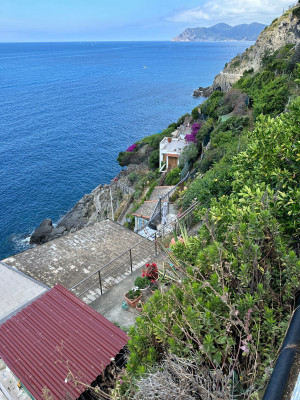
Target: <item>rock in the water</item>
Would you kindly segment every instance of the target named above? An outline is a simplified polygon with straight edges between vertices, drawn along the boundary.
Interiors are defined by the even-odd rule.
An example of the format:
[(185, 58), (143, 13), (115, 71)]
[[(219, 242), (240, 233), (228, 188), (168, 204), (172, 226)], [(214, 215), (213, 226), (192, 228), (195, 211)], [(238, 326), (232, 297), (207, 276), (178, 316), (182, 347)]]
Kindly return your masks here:
[(194, 91), (193, 94), (194, 97), (209, 97), (212, 93), (213, 91), (211, 87), (205, 87), (207, 88), (201, 87), (200, 87)]
[(40, 244), (44, 243), (48, 241), (54, 228), (51, 219), (46, 219), (41, 222), (41, 223), (35, 230), (31, 236), (30, 239), (30, 244)]

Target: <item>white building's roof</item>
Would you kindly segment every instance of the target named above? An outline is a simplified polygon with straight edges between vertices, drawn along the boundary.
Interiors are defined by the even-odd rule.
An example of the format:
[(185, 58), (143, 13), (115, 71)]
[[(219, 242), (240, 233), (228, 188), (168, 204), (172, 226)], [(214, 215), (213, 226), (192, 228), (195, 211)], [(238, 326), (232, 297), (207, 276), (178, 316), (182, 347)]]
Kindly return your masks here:
[(13, 268), (2, 262), (0, 262), (0, 325), (15, 313), (27, 305), (47, 290), (48, 288), (14, 268)]
[(160, 148), (162, 153), (174, 153), (179, 155), (183, 149), (183, 148), (187, 146), (188, 144), (185, 140), (179, 137), (180, 138), (172, 138), (172, 140), (173, 141), (169, 142), (167, 137), (165, 137), (160, 143)]

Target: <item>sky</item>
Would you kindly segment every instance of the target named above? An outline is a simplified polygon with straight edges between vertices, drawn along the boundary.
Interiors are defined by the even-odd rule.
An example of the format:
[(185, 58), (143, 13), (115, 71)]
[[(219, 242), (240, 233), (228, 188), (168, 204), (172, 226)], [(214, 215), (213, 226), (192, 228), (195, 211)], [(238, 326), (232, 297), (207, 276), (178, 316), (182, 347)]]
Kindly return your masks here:
[(224, 22), (232, 25), (255, 22), (269, 24), (285, 10), (297, 1), (288, 0), (0, 0), (0, 42), (87, 41), (150, 40), (170, 40), (188, 27), (211, 26), (217, 23)]

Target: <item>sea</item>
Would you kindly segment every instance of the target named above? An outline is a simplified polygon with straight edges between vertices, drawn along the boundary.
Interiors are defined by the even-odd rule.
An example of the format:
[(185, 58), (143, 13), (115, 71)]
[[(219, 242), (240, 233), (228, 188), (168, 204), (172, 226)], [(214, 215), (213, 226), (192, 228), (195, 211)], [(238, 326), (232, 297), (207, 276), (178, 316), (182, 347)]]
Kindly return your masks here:
[(211, 84), (215, 75), (223, 69), (225, 63), (250, 46), (252, 42), (166, 42), (83, 42), (61, 43), (0, 43), (0, 260), (29, 248), (29, 236), (44, 218), (51, 218), (55, 224), (84, 195), (100, 184), (108, 183), (121, 171), (116, 159), (118, 153), (145, 136), (159, 132), (203, 101), (192, 97), (193, 89)]

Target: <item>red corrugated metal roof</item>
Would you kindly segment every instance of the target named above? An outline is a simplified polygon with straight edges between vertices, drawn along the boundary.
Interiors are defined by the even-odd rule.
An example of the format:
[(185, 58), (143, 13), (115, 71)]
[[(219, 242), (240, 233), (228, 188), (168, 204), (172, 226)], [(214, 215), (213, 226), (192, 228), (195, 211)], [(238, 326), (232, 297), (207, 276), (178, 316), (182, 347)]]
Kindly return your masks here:
[(68, 398), (76, 399), (84, 389), (75, 386), (72, 381), (65, 382), (69, 370), (78, 379), (87, 384), (91, 384), (111, 362), (111, 358), (115, 357), (128, 341), (128, 337), (124, 332), (79, 299), (61, 285), (57, 285), (0, 326), (0, 356), (11, 370), (21, 381), (36, 400), (42, 400), (43, 389), (47, 388), (51, 393), (54, 399), (60, 400)]

